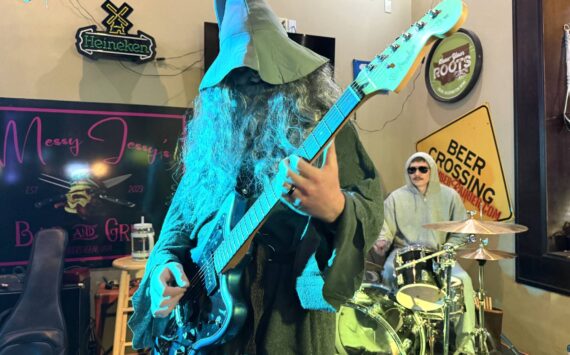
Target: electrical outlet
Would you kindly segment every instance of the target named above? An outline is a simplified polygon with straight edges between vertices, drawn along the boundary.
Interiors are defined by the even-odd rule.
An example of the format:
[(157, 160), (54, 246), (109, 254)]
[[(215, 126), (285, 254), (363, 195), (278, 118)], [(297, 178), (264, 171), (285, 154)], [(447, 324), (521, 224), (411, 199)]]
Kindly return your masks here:
[(284, 29), (288, 32), (296, 33), (297, 32), (296, 30), (297, 26), (296, 24), (296, 20), (292, 19), (283, 18), (279, 18), (279, 20)]
[(392, 11), (392, 0), (384, 0), (384, 8), (386, 13), (391, 13)]
[(287, 32), (296, 33), (297, 31), (297, 25), (296, 20), (292, 19), (290, 19), (289, 18), (288, 23), (286, 28)]

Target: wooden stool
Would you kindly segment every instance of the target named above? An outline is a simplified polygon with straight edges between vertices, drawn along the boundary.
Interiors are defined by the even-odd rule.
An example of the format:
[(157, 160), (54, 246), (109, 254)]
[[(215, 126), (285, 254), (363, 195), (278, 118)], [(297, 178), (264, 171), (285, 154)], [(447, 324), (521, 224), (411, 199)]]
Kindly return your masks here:
[(130, 272), (140, 271), (144, 269), (146, 265), (146, 260), (139, 261), (134, 259), (130, 256), (115, 259), (112, 264), (115, 268), (121, 269), (121, 271), (117, 304), (115, 327), (113, 347), (113, 355), (125, 355), (125, 348), (132, 346), (132, 342), (126, 342), (126, 337), (128, 314), (132, 312), (133, 308), (128, 304), (131, 298), (129, 295), (131, 277)]

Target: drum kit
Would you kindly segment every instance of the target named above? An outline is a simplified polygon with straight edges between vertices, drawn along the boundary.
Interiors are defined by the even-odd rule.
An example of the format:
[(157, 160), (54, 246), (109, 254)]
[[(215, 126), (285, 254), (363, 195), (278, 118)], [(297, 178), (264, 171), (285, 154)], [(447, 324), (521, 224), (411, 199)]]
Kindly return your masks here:
[[(337, 353), (342, 355), (363, 354), (448, 354), (450, 346), (450, 321), (456, 322), (465, 311), (463, 289), (463, 285), (460, 279), (451, 275), (451, 270), (458, 257), (471, 260), (477, 260), (479, 288), (475, 291), (478, 302), (478, 322), (472, 335), (477, 354), (489, 354), (488, 340), (494, 348), (493, 340), (485, 327), (484, 312), (485, 297), (484, 280), (484, 267), (487, 261), (495, 261), (514, 258), (515, 254), (486, 248), (487, 240), (477, 236), (497, 235), (527, 232), (527, 227), (516, 224), (474, 219), (475, 212), (468, 212), (469, 218), (462, 221), (442, 222), (424, 225), (424, 228), (443, 232), (464, 234), (468, 235), (467, 241), (459, 245), (446, 245), (438, 252), (419, 245), (413, 245), (397, 250), (394, 259), (395, 289), (376, 282), (364, 283), (351, 300), (342, 306), (337, 316), (337, 330), (336, 343)], [(478, 246), (474, 249), (463, 249), (468, 244), (476, 243), (478, 239)]]

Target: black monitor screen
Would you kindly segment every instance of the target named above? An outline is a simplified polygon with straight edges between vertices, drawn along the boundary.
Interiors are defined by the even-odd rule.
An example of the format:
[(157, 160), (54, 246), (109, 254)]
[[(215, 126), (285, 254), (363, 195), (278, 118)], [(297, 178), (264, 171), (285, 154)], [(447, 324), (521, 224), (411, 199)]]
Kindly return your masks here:
[[(335, 45), (335, 39), (336, 38), (296, 33), (288, 33), (289, 38), (298, 43), (310, 49), (320, 55), (329, 59), (331, 66), (334, 67)], [(218, 54), (219, 50), (219, 42), (218, 35), (219, 31), (217, 23), (205, 22), (204, 25), (204, 69), (206, 72)]]

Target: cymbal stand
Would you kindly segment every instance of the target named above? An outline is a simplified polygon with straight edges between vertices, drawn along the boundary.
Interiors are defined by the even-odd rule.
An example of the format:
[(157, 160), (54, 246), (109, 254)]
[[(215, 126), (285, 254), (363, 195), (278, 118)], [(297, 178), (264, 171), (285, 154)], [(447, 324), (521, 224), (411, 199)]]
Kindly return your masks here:
[[(484, 268), (486, 260), (477, 259), (479, 267), (478, 273), (479, 289), (477, 292), (477, 296), (479, 301), (479, 306), (478, 310), (479, 320), (478, 324), (475, 329), (475, 338), (478, 344), (478, 354), (489, 354), (489, 350), (487, 344), (487, 339), (489, 339), (492, 343), (492, 339), (490, 334), (485, 327), (484, 312), (485, 293), (484, 284)], [(484, 248), (487, 242), (487, 239), (483, 240), (480, 240), (480, 244), (479, 248)]]
[(445, 273), (445, 283), (446, 285), (444, 303), (444, 313), (443, 336), (443, 355), (448, 355), (449, 351), (450, 318), (449, 312), (452, 301), (450, 292), (451, 288), (451, 272), (454, 265), (456, 261), (456, 248), (452, 246), (445, 246), (445, 256), (441, 262), (441, 266), (444, 267)]

